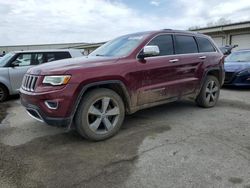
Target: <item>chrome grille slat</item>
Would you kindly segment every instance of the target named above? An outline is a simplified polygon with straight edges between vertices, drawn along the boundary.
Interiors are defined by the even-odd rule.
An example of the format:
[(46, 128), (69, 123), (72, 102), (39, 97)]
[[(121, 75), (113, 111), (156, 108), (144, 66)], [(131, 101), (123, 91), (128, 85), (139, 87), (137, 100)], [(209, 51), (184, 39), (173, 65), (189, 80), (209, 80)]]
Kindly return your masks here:
[(38, 78), (38, 76), (30, 75), (25, 75), (23, 79), (22, 86), (23, 89), (27, 91), (34, 91), (35, 89)]
[(24, 87), (25, 89), (27, 84), (28, 78), (27, 74), (25, 77)]
[(36, 78), (34, 77), (32, 78), (31, 87), (31, 91), (34, 91), (34, 85)]
[(30, 76), (27, 76), (27, 81), (25, 86), (28, 91), (28, 86), (30, 78)]
[(30, 78), (28, 85), (29, 91), (31, 91), (31, 86), (33, 78), (31, 75)]

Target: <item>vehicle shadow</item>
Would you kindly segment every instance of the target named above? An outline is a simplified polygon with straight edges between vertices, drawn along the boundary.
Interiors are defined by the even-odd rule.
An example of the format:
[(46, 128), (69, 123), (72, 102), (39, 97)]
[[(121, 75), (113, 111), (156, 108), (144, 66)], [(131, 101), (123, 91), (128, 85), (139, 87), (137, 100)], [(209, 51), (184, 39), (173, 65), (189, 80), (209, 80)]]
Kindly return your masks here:
[(5, 102), (16, 100), (20, 98), (20, 95), (16, 94), (17, 95), (13, 95), (9, 96)]

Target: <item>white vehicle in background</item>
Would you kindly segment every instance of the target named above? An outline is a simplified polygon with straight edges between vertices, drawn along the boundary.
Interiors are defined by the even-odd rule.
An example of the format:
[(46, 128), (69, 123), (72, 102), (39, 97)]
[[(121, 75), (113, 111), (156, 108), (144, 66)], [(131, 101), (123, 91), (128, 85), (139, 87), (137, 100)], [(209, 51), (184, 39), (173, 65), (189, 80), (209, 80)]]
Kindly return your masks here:
[(21, 51), (11, 52), (0, 58), (0, 102), (4, 101), (10, 95), (19, 94), (19, 89), (22, 83), (23, 77), (29, 68), (40, 64), (49, 62), (62, 59), (79, 57), (83, 56), (80, 50), (72, 49), (61, 49), (57, 50), (39, 50), (25, 51)]

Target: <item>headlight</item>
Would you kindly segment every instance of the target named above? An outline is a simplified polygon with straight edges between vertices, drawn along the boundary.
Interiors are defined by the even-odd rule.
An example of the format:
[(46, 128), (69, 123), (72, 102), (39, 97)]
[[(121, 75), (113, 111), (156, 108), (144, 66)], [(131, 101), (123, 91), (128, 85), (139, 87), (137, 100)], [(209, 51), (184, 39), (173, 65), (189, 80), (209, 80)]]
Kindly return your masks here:
[(242, 71), (237, 74), (241, 76), (250, 74), (250, 69), (246, 69)]
[(43, 80), (43, 84), (47, 84), (51, 85), (56, 86), (64, 85), (68, 83), (71, 77), (70, 75), (63, 75), (61, 76), (45, 76)]

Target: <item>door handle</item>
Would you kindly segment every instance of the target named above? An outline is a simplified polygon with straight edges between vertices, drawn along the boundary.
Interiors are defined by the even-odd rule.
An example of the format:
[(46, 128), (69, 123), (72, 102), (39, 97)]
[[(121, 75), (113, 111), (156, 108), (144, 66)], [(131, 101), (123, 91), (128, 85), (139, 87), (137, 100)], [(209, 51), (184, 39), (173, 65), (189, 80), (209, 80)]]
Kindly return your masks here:
[(179, 61), (179, 59), (173, 59), (168, 61), (171, 63), (175, 63)]
[(200, 59), (204, 59), (202, 60), (206, 59), (206, 56), (202, 56), (200, 57), (198, 58)]

